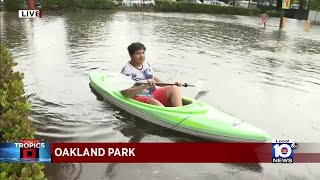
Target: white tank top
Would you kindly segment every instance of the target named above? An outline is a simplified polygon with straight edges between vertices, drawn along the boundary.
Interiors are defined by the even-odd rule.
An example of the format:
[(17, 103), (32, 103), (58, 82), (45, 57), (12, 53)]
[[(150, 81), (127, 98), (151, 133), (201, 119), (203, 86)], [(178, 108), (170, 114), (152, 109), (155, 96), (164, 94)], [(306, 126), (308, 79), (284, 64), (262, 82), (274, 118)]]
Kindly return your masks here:
[[(153, 79), (154, 77), (151, 66), (149, 63), (144, 63), (141, 69), (136, 68), (136, 67), (129, 62), (122, 68), (121, 73), (129, 77), (135, 81), (137, 82), (141, 81), (145, 81), (149, 79)], [(155, 87), (151, 87), (151, 88), (145, 90), (139, 95), (144, 95), (151, 96), (152, 93), (155, 89)]]

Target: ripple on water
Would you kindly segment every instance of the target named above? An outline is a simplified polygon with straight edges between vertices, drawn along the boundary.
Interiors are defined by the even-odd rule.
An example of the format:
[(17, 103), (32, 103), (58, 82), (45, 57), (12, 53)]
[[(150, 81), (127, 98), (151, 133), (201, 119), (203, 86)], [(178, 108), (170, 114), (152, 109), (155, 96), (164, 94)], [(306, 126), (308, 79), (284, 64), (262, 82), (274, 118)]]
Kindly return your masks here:
[(65, 179), (72, 180), (79, 179), (83, 171), (83, 165), (79, 163), (80, 164), (74, 163), (65, 163), (61, 164), (56, 164), (45, 167), (51, 169), (49, 170), (57, 173), (50, 175), (49, 176), (47, 172), (46, 174), (48, 179)]
[(313, 121), (312, 124), (312, 129), (314, 129), (316, 131), (320, 132), (320, 121)]

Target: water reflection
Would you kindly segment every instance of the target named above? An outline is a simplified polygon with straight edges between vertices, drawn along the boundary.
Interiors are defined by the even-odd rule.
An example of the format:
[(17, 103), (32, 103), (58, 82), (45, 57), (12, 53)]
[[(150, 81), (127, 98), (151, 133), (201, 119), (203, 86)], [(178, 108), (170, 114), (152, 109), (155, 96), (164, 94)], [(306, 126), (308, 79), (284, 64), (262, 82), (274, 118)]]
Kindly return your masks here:
[(85, 12), (79, 13), (71, 13), (65, 14), (66, 18), (66, 22), (67, 24), (66, 29), (69, 35), (68, 38), (68, 44), (71, 50), (70, 55), (75, 54), (82, 56), (81, 52), (76, 52), (77, 48), (88, 47), (92, 48), (92, 46), (97, 47), (102, 44), (98, 42), (104, 39), (100, 36), (96, 36), (96, 34), (101, 34), (105, 33), (105, 36), (108, 36), (108, 33), (102, 32), (104, 28), (109, 22), (111, 22), (113, 17), (112, 14), (106, 13), (104, 11), (98, 12), (100, 11), (90, 11), (82, 10)]
[(1, 12), (1, 19), (0, 25), (1, 23), (1, 29), (0, 33), (1, 37), (1, 43), (5, 44), (8, 48), (12, 49), (16, 48), (16, 51), (19, 52), (28, 49), (27, 45), (29, 44), (27, 41), (27, 37), (26, 24), (29, 20), (24, 21), (18, 18), (16, 13), (5, 13)]

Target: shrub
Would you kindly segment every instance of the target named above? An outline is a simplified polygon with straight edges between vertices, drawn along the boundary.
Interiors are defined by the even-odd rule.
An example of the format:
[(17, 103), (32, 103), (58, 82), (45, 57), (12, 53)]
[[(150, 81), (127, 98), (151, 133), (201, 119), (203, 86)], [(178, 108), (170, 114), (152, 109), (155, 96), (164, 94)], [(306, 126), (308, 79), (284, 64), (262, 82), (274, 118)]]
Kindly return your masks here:
[[(28, 117), (30, 113), (30, 109), (31, 104), (29, 103), (24, 95), (23, 74), (19, 72), (14, 72), (12, 68), (17, 64), (13, 60), (9, 51), (2, 45), (0, 45), (0, 59), (1, 63), (0, 74), (1, 79), (0, 80), (0, 110), (1, 116), (0, 115), (1, 132), (1, 142), (17, 142), (21, 139), (33, 139), (34, 137), (35, 129), (32, 123)], [(23, 164), (1, 163), (0, 166), (0, 180), (11, 179), (44, 179), (45, 176), (43, 172), (44, 165), (36, 163)]]
[(53, 9), (57, 7), (60, 8), (69, 8), (73, 7), (74, 3), (74, 0), (42, 0), (42, 1), (41, 5), (43, 9)]
[(24, 0), (5, 0), (3, 1), (4, 5), (4, 9), (7, 11), (17, 11), (23, 8), (24, 4)]
[(64, 8), (69, 8), (76, 7), (88, 9), (111, 9), (115, 6), (114, 5), (112, 0), (43, 0), (42, 3), (42, 7), (45, 9)]
[[(183, 2), (167, 1), (161, 0), (157, 0), (155, 1), (156, 7), (155, 5), (155, 10), (161, 11), (174, 12), (197, 13), (218, 14), (220, 14), (239, 15), (256, 16), (260, 13), (260, 9), (254, 9), (238, 7), (230, 6), (218, 6), (206, 4), (200, 4)], [(279, 12), (273, 12), (268, 16), (279, 16)]]
[(75, 5), (80, 8), (93, 9), (103, 9), (108, 10), (106, 9), (111, 9), (115, 6), (114, 5), (112, 0), (73, 0), (75, 1)]
[(309, 8), (312, 10), (320, 10), (320, 0), (310, 0), (309, 3)]

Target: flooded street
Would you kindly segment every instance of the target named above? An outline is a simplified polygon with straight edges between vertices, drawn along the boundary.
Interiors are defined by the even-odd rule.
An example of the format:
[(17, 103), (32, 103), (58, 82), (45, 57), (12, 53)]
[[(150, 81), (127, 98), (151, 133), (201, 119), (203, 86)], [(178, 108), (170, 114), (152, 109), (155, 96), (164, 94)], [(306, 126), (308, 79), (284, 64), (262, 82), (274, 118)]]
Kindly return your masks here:
[[(305, 31), (305, 21), (287, 19), (286, 28), (279, 32), (279, 18), (270, 18), (264, 31), (258, 17), (193, 14), (167, 13), (86, 11), (82, 12), (43, 12), (43, 19), (18, 19), (17, 13), (1, 13), (1, 42), (8, 46), (18, 64), (15, 68), (25, 74), (24, 82), (26, 94), (33, 105), (31, 117), (37, 128), (37, 138), (53, 141), (126, 142), (172, 142), (199, 141), (199, 139), (165, 129), (136, 118), (113, 107), (92, 92), (89, 86), (88, 72), (99, 70), (107, 72), (118, 72), (129, 59), (126, 47), (132, 42), (139, 41), (146, 45), (146, 60), (152, 64), (155, 72), (162, 79), (170, 81), (178, 80), (189, 83), (195, 83), (200, 80), (207, 80), (210, 93), (198, 99), (238, 117), (270, 133), (273, 138), (289, 138), (299, 142), (320, 142), (320, 26), (312, 26), (309, 32)], [(55, 164), (46, 166), (46, 174), (49, 179), (113, 179), (117, 180), (128, 179), (205, 180), (209, 179), (266, 180), (274, 179), (303, 180), (320, 180), (320, 164), (222, 164), (216, 163), (190, 164), (144, 164)], [(197, 88), (183, 88), (183, 95), (195, 98)]]

